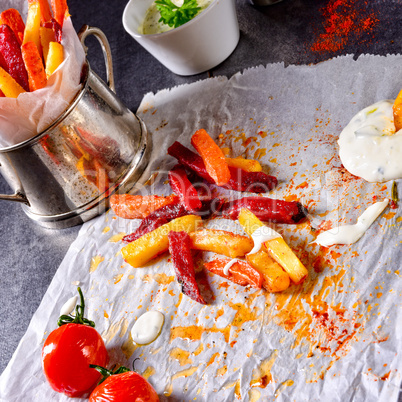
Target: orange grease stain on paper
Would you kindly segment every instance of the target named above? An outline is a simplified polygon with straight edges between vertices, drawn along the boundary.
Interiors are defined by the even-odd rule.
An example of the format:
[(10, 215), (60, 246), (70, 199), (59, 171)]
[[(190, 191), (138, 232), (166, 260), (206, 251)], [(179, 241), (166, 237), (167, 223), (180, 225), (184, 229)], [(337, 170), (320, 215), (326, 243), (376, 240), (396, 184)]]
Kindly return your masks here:
[(90, 273), (95, 272), (98, 267), (100, 263), (104, 261), (105, 257), (99, 255), (95, 255), (97, 256), (92, 257), (89, 270)]

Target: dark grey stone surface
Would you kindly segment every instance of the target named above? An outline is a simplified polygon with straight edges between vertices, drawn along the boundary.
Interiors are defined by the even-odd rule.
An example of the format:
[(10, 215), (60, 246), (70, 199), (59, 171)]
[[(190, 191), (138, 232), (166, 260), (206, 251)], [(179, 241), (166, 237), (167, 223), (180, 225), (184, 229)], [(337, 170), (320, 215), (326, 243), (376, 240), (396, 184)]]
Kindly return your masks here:
[[(324, 32), (322, 9), (332, 0), (285, 0), (275, 5), (263, 8), (254, 7), (246, 0), (236, 0), (241, 36), (238, 46), (229, 58), (209, 74), (230, 76), (248, 67), (283, 61), (285, 65), (315, 63), (343, 54), (353, 54), (357, 57), (365, 53), (381, 55), (401, 53), (402, 45), (399, 32), (402, 25), (402, 14), (400, 10), (400, 2), (388, 0), (375, 1), (349, 0), (343, 2), (351, 6), (350, 11), (377, 18), (375, 28), (367, 35), (357, 30), (350, 34), (341, 49), (331, 52), (315, 52), (310, 49), (319, 34)], [(0, 200), (0, 343), (0, 373), (5, 368), (27, 327), (31, 317), (37, 308), (69, 246), (76, 237), (79, 227), (61, 230), (43, 229), (25, 216), (20, 205)], [(192, 82), (208, 77), (208, 73), (187, 77), (176, 76), (160, 64), (125, 32), (121, 20), (126, 1), (118, 0), (68, 0), (74, 25), (77, 32), (84, 23), (104, 30), (110, 42), (114, 59), (116, 92), (131, 110), (136, 110), (144, 94), (151, 91), (156, 92), (161, 89)], [(88, 58), (93, 69), (104, 78), (105, 72), (101, 50), (95, 38), (89, 38), (86, 43), (89, 47)], [(0, 193), (11, 192), (4, 180), (0, 176)]]

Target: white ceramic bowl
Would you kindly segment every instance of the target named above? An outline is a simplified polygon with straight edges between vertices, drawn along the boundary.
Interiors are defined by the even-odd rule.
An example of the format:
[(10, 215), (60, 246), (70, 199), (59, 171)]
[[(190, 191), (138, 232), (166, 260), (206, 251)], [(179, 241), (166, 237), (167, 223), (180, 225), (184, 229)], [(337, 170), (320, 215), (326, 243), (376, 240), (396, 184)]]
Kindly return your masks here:
[(179, 75), (192, 75), (204, 72), (216, 66), (226, 59), (234, 50), (239, 40), (239, 29), (234, 0), (214, 0), (207, 8), (194, 18), (178, 28), (163, 33), (143, 35), (139, 33), (139, 29), (144, 19), (146, 12), (154, 0), (130, 0), (126, 6), (123, 15), (123, 25), (126, 31), (141, 45), (172, 72)]

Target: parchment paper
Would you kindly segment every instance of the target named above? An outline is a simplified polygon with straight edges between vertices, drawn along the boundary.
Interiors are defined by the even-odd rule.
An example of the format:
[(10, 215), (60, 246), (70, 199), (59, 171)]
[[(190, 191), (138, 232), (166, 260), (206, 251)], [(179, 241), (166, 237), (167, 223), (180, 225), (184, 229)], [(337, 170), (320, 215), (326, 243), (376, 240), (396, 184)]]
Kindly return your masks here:
[[(64, 48), (64, 59), (62, 63), (49, 79), (46, 87), (35, 91), (21, 94), (16, 99), (4, 97), (0, 98), (0, 147), (8, 147), (24, 141), (43, 131), (64, 112), (81, 87), (80, 81), (81, 71), (85, 58), (85, 53), (72, 24), (70, 17), (63, 24), (62, 44)], [(2, 9), (14, 8), (18, 10), (25, 23), (27, 12), (27, 0), (3, 0)]]
[[(289, 401), (390, 401), (398, 399), (400, 385), (402, 338), (400, 319), (402, 286), (400, 271), (400, 209), (386, 209), (358, 243), (348, 246), (336, 246), (326, 249), (310, 243), (320, 231), (339, 224), (354, 223), (367, 206), (390, 195), (392, 183), (370, 184), (349, 174), (341, 167), (336, 141), (341, 130), (360, 109), (381, 99), (394, 98), (400, 89), (402, 56), (362, 56), (355, 62), (350, 55), (312, 66), (285, 66), (278, 64), (250, 69), (229, 79), (218, 77), (145, 96), (138, 112), (150, 131), (154, 144), (152, 161), (145, 175), (154, 177), (154, 183), (147, 187), (150, 194), (170, 194), (165, 172), (176, 163), (165, 151), (176, 138), (188, 147), (194, 130), (203, 127), (224, 147), (230, 147), (233, 156), (241, 155), (259, 159), (269, 173), (277, 176), (280, 182), (278, 188), (267, 196), (290, 200), (299, 199), (310, 211), (310, 221), (299, 225), (275, 225), (309, 270), (309, 279), (301, 286), (293, 286), (282, 294), (270, 294), (262, 290), (243, 288), (212, 275), (198, 275), (202, 290), (209, 295), (210, 305), (202, 306), (181, 295), (168, 254), (137, 270), (124, 263), (120, 254), (122, 233), (131, 233), (139, 224), (138, 220), (124, 220), (109, 212), (83, 225), (78, 237), (69, 250), (18, 348), (0, 380), (0, 397), (7, 401), (70, 400), (50, 390), (41, 370), (41, 350), (45, 337), (55, 328), (60, 309), (66, 300), (76, 294), (76, 286), (80, 284), (86, 297), (87, 315), (94, 320), (110, 351), (110, 363), (131, 365), (136, 357), (136, 369), (147, 377), (163, 400), (174, 401)], [(129, 332), (137, 317), (151, 309), (159, 310), (166, 316), (163, 331), (153, 344), (135, 348)], [(205, 225), (243, 233), (237, 222), (216, 218)], [(206, 255), (197, 254), (199, 268)], [(209, 283), (210, 291), (202, 284)]]

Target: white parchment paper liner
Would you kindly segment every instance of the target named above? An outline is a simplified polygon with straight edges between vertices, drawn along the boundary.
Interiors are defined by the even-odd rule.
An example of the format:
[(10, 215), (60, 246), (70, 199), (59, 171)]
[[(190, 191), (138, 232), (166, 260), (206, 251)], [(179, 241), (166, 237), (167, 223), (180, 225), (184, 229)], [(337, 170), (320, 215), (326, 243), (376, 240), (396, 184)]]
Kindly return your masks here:
[[(55, 328), (60, 308), (76, 291), (77, 283), (84, 289), (88, 317), (94, 320), (110, 351), (111, 363), (131, 365), (134, 358), (140, 357), (135, 366), (139, 372), (151, 374), (149, 380), (163, 400), (176, 401), (257, 401), (396, 401), (399, 393), (402, 349), (401, 310), (402, 281), (398, 270), (401, 254), (398, 218), (400, 209), (386, 211), (355, 245), (321, 249), (309, 243), (316, 237), (309, 224), (293, 226), (276, 225), (276, 230), (280, 232), (310, 270), (309, 280), (300, 287), (293, 286), (283, 295), (270, 295), (263, 291), (242, 288), (214, 276), (207, 277), (215, 298), (209, 306), (201, 306), (180, 294), (168, 256), (163, 256), (144, 268), (135, 269), (124, 263), (119, 253), (121, 246), (117, 239), (136, 228), (140, 221), (119, 219), (111, 212), (84, 224), (62, 263), (8, 366), (0, 378), (0, 397), (10, 402), (17, 401), (70, 400), (50, 390), (41, 370), (41, 348), (48, 333)], [(284, 66), (280, 64), (250, 69), (229, 79), (218, 77), (145, 96), (137, 114), (145, 121), (153, 139), (153, 162), (145, 174), (160, 171), (148, 193), (169, 194), (165, 172), (176, 162), (165, 154), (168, 147), (176, 138), (188, 147), (191, 134), (202, 126), (223, 145), (230, 146), (234, 155), (258, 156), (268, 171), (278, 177), (280, 184), (271, 197), (300, 199), (309, 209), (314, 226), (354, 222), (363, 210), (377, 199), (389, 197), (392, 183), (372, 184), (353, 177), (343, 170), (337, 152), (336, 140), (342, 128), (358, 110), (378, 100), (396, 97), (402, 81), (401, 56), (362, 56), (356, 61), (349, 55), (312, 66)], [(136, 318), (149, 309), (156, 309), (165, 314), (165, 324), (161, 336), (152, 344), (134, 349), (129, 332)], [(217, 218), (206, 226), (243, 232), (237, 223)], [(193, 328), (194, 340), (173, 336), (180, 327)], [(261, 375), (265, 366), (267, 387), (252, 386), (253, 375)], [(314, 314), (313, 307), (319, 302), (327, 305), (327, 318)], [(176, 347), (189, 354), (185, 361), (172, 357)]]
[[(16, 98), (0, 98), (0, 148), (15, 145), (29, 139), (44, 130), (63, 113), (81, 87), (80, 81), (81, 71), (85, 58), (85, 53), (72, 24), (70, 17), (63, 24), (62, 44), (64, 48), (64, 61), (52, 75), (49, 79), (46, 87), (36, 91), (23, 93)], [(13, 8), (18, 9), (26, 22), (26, 0), (11, 0), (2, 5), (2, 9)]]

